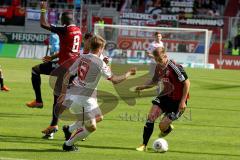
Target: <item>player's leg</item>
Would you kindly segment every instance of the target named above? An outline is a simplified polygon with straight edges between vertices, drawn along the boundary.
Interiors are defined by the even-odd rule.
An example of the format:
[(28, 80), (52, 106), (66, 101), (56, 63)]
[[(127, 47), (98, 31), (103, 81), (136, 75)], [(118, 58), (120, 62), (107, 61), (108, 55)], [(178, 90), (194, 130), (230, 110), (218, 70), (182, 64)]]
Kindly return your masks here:
[(69, 140), (73, 132), (79, 128), (81, 128), (83, 125), (82, 121), (76, 121), (76, 122), (70, 125), (64, 125), (62, 129), (64, 133), (65, 139), (66, 141)]
[(184, 111), (183, 112), (179, 112), (178, 109), (179, 105), (179, 101), (175, 101), (167, 99), (166, 99), (162, 101), (164, 106), (165, 106), (166, 110), (165, 116), (164, 116), (159, 125), (159, 128), (161, 132), (160, 131), (159, 137), (164, 137), (168, 135), (174, 128), (174, 125), (173, 127), (172, 122), (176, 120), (182, 115)]
[(3, 77), (2, 70), (0, 67), (0, 87), (2, 88), (4, 85)]
[[(69, 140), (69, 139), (74, 131), (82, 127), (83, 125), (83, 121), (81, 117), (79, 117), (79, 121), (77, 121), (74, 123), (70, 125), (64, 125), (63, 127), (63, 131), (65, 136), (65, 140)], [(95, 114), (92, 116), (95, 116), (96, 123), (101, 122), (103, 120), (103, 116), (101, 111), (99, 107), (98, 107), (94, 109), (93, 109), (92, 113)], [(83, 142), (86, 139), (82, 139)]]
[(57, 126), (58, 122), (58, 116), (59, 115), (55, 114), (56, 107), (58, 107), (57, 101), (59, 97), (60, 94), (61, 96), (62, 86), (65, 74), (67, 71), (64, 67), (60, 67), (57, 69), (60, 69), (60, 73), (57, 76), (57, 78), (54, 90), (54, 100), (52, 112), (52, 119), (50, 123), (50, 126)]
[(32, 68), (32, 75), (31, 79), (33, 88), (34, 90), (35, 96), (35, 100), (32, 101), (27, 103), (26, 105), (31, 108), (41, 108), (43, 107), (43, 103), (41, 93), (41, 79), (40, 75), (42, 74), (49, 75), (54, 68), (52, 62), (45, 62), (47, 63), (42, 63), (33, 67)]
[(74, 143), (87, 137), (92, 133), (95, 131), (96, 131), (97, 126), (96, 123), (96, 119), (94, 118), (95, 119), (91, 119), (85, 122), (84, 121), (84, 126), (80, 127), (82, 128), (77, 129), (77, 131), (71, 136), (69, 140), (66, 141), (63, 145), (63, 150), (68, 151), (74, 151), (76, 147), (75, 148)]
[[(65, 125), (63, 126), (63, 130), (65, 137), (66, 142), (68, 140), (69, 140), (73, 132), (79, 128), (81, 128), (83, 125), (82, 121), (78, 121), (70, 125)], [(96, 123), (100, 122), (101, 120), (102, 122), (103, 117), (104, 116), (96, 116)], [(86, 140), (87, 139), (82, 139), (82, 141)]]
[[(63, 150), (67, 151), (71, 151), (74, 147), (74, 143), (78, 140), (81, 140), (87, 137), (93, 132), (95, 131), (97, 126), (96, 123), (96, 115), (101, 115), (101, 111), (98, 106), (96, 98), (79, 98), (76, 96), (74, 96), (74, 103), (71, 104), (72, 107), (74, 107), (77, 105), (79, 105), (81, 110), (76, 111), (79, 113), (83, 113), (84, 114), (79, 114), (80, 116), (76, 118), (83, 123), (83, 125), (82, 127), (77, 129), (77, 132), (72, 135), (70, 139), (63, 144)], [(87, 106), (85, 107), (80, 107), (82, 106)]]
[(172, 120), (171, 119), (170, 120), (168, 116), (164, 116), (159, 125), (160, 132), (159, 137), (164, 137), (168, 135), (173, 129), (174, 128), (172, 124)]
[(55, 108), (57, 104), (57, 102), (58, 96), (55, 96), (54, 94), (54, 100), (52, 114), (52, 119), (50, 124), (46, 129), (42, 130), (42, 133), (46, 135), (43, 136), (43, 138), (48, 139), (53, 139), (54, 133), (56, 133), (58, 130), (58, 116), (55, 112)]
[(149, 112), (148, 118), (143, 130), (143, 141), (142, 145), (141, 145), (137, 148), (135, 149), (138, 151), (146, 151), (147, 147), (146, 149), (149, 140), (153, 132), (154, 128), (154, 124), (155, 120), (159, 117), (160, 114), (161, 116), (162, 111), (159, 107), (158, 105), (154, 104), (154, 103), (153, 101), (153, 106), (151, 108)]
[[(93, 113), (93, 117), (95, 117), (96, 123), (98, 123), (102, 121), (103, 120), (103, 116), (101, 111), (99, 107), (96, 108), (92, 110), (94, 111), (91, 113)], [(84, 141), (88, 138), (83, 138), (82, 141)]]
[[(66, 69), (63, 67), (58, 67), (53, 71), (51, 72), (51, 76), (56, 76), (57, 78), (54, 89), (54, 101), (52, 111), (52, 118), (49, 126), (41, 132), (45, 134), (46, 135), (42, 137), (44, 138), (53, 139), (53, 133), (57, 132), (58, 130), (58, 117), (59, 115), (54, 111), (56, 111), (58, 106), (59, 106), (58, 101), (57, 103), (60, 93), (61, 95), (61, 91), (62, 87), (61, 87), (63, 83), (63, 79), (66, 72)], [(52, 136), (49, 136), (50, 135)]]
[(51, 126), (57, 126), (58, 122), (58, 115), (55, 114), (55, 109), (57, 106), (57, 101), (59, 97), (60, 96), (54, 95), (54, 102), (52, 112), (52, 119), (50, 125)]
[[(58, 117), (65, 113), (65, 109), (67, 113), (68, 111), (66, 110), (72, 110), (72, 109), (74, 110), (70, 112), (71, 114), (67, 116), (73, 116), (72, 118), (76, 120), (76, 122), (70, 125), (64, 125), (62, 129), (64, 133), (65, 139), (66, 141), (69, 140), (73, 132), (78, 129), (82, 127), (83, 126), (83, 122), (81, 117), (83, 117), (83, 107), (79, 106), (81, 105), (79, 100), (83, 100), (78, 96), (76, 95), (72, 95), (72, 92), (70, 87), (66, 92), (67, 93), (64, 97), (60, 97), (58, 104), (59, 102), (59, 108), (64, 108), (62, 109), (64, 110), (57, 113)], [(56, 109), (60, 110), (57, 107)]]
[(2, 70), (0, 67), (0, 86), (2, 91), (9, 91), (10, 90), (6, 85), (5, 87), (4, 82)]

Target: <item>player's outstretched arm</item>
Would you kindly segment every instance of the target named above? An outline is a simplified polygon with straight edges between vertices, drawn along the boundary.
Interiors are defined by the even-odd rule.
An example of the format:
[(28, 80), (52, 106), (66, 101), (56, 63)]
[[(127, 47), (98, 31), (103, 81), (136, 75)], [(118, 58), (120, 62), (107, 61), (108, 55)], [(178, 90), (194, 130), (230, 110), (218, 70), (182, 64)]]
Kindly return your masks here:
[(114, 75), (112, 76), (110, 81), (114, 84), (116, 84), (120, 83), (125, 80), (132, 75), (135, 75), (136, 73), (136, 68), (131, 68), (128, 70), (129, 71), (122, 75)]
[(45, 29), (50, 30), (50, 25), (47, 21), (46, 18), (47, 6), (47, 2), (45, 1), (41, 1), (40, 6), (41, 10), (40, 23), (41, 27)]
[(157, 83), (151, 80), (146, 83), (146, 84), (138, 86), (135, 88), (135, 91), (138, 92), (142, 90), (154, 87), (156, 84)]

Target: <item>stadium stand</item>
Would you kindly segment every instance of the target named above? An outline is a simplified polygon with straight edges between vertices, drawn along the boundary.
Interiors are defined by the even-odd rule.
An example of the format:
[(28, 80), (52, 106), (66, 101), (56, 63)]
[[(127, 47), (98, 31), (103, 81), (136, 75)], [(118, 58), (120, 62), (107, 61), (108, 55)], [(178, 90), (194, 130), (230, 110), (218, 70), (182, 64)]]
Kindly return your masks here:
[[(158, 0), (81, 0), (49, 0), (49, 7), (48, 18), (51, 23), (59, 23), (59, 17), (63, 11), (69, 10), (75, 13), (75, 17), (77, 24), (81, 26), (83, 33), (93, 30), (94, 23), (98, 23), (101, 21), (105, 24), (141, 25), (149, 26), (166, 27), (197, 28), (205, 28), (213, 31), (212, 40), (210, 51), (210, 54), (218, 55), (220, 51), (220, 30), (223, 29), (223, 46), (225, 46), (225, 54), (231, 55), (232, 51), (232, 47), (235, 43), (234, 39), (238, 34), (240, 26), (239, 0)], [(39, 17), (40, 13), (39, 2), (38, 0), (0, 0), (0, 28), (1, 32), (17, 32), (26, 33), (49, 34), (49, 32), (42, 30), (39, 25)], [(129, 17), (127, 18), (123, 16), (129, 16), (136, 13), (140, 17), (142, 16), (151, 15), (152, 19), (149, 20), (138, 18)]]

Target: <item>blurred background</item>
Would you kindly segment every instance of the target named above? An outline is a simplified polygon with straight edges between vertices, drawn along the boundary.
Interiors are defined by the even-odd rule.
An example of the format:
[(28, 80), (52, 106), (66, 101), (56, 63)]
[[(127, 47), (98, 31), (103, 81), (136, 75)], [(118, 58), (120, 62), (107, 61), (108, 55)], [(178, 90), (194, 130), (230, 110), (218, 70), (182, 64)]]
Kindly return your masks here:
[[(191, 28), (208, 29), (212, 31), (211, 41), (210, 41), (208, 62), (214, 64), (215, 68), (236, 69), (240, 69), (240, 0), (48, 0), (48, 10), (47, 14), (49, 23), (54, 24), (60, 24), (59, 17), (63, 11), (69, 11), (74, 13), (76, 24), (81, 27), (83, 34), (87, 32), (93, 32), (95, 23), (140, 26), (168, 27), (185, 28)], [(45, 53), (47, 48), (44, 42), (48, 37), (50, 33), (40, 28), (39, 22), (40, 16), (40, 1), (36, 0), (0, 0), (0, 57), (36, 58), (41, 58)], [(163, 41), (170, 37), (164, 34)], [(111, 34), (112, 32), (106, 28), (104, 31)], [(109, 38), (107, 34), (105, 38)]]

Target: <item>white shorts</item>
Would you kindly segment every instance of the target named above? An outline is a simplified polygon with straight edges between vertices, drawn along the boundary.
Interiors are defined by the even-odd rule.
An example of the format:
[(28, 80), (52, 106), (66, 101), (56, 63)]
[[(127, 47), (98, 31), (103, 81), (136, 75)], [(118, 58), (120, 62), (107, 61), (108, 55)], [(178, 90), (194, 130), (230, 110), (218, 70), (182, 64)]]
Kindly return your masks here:
[(67, 107), (68, 108), (70, 113), (74, 115), (79, 115), (78, 120), (83, 121), (87, 121), (95, 119), (98, 116), (102, 116), (102, 114), (97, 102), (97, 98), (81, 96), (78, 95), (66, 94), (65, 99), (63, 103), (63, 105)]

